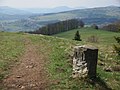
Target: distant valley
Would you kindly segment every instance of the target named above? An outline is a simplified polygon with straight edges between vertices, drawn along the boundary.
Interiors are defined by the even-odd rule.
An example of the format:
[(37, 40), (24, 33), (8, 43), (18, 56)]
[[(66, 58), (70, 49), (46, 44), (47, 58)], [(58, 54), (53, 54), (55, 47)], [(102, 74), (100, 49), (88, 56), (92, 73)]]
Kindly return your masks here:
[[(50, 23), (54, 23), (56, 22), (65, 20), (74, 18), (78, 18), (82, 19), (85, 24), (88, 25), (94, 24), (94, 23), (98, 25), (106, 24), (114, 22), (120, 19), (120, 7), (113, 6), (110, 6), (106, 7), (93, 8), (83, 9), (75, 9), (67, 7), (60, 7), (52, 9), (51, 9), (44, 11), (46, 9), (40, 10), (42, 11), (35, 9), (37, 10), (31, 9), (23, 9), (23, 10), (11, 8), (9, 7), (0, 7), (0, 27), (2, 31), (33, 31), (39, 28), (40, 27)], [(49, 12), (52, 10), (53, 10), (53, 12)], [(46, 13), (47, 12), (49, 13)]]

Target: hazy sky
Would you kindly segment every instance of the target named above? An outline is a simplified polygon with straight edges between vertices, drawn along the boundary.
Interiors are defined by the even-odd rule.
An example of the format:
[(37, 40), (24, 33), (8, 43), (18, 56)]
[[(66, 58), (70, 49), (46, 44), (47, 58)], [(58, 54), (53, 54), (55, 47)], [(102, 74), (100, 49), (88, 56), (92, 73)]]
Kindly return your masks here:
[(0, 6), (7, 6), (19, 8), (34, 8), (32, 7), (36, 8), (34, 7), (39, 8), (51, 8), (61, 6), (76, 7), (94, 7), (107, 6), (111, 5), (120, 6), (120, 0), (0, 0)]

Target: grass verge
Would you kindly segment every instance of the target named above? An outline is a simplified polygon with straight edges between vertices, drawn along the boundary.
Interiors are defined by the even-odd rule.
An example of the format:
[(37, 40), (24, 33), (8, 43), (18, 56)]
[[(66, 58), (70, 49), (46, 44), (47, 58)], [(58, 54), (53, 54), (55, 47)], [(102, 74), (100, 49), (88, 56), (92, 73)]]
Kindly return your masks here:
[(1, 81), (4, 77), (4, 76), (8, 74), (8, 71), (10, 67), (11, 66), (16, 62), (18, 61), (18, 57), (19, 57), (21, 56), (23, 51), (24, 51), (24, 38), (22, 34), (9, 33), (5, 32), (0, 32), (0, 79)]

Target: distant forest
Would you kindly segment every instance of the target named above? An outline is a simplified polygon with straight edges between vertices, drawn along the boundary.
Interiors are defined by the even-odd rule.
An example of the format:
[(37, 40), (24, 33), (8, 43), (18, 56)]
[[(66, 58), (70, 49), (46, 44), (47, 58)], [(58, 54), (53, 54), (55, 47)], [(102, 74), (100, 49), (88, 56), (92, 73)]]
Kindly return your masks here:
[[(49, 24), (38, 29), (39, 30), (31, 31), (30, 31), (26, 33), (35, 34), (40, 34), (47, 35), (51, 35), (63, 32), (71, 30), (76, 29), (80, 27), (84, 27), (84, 22), (80, 19), (69, 19), (71, 20), (60, 21), (55, 23)], [(120, 21), (117, 21), (117, 22), (106, 25), (105, 24), (102, 28), (101, 26), (101, 29), (114, 32), (119, 32), (120, 30)], [(98, 26), (95, 24), (94, 23), (91, 27), (96, 29), (98, 29)], [(97, 28), (95, 28), (96, 25)], [(93, 26), (94, 24), (94, 27)]]
[(120, 32), (120, 20), (118, 21), (117, 21), (113, 23), (106, 25), (105, 25), (101, 28), (104, 30), (115, 32)]
[(78, 19), (69, 19), (71, 20), (67, 20), (58, 22), (52, 24), (48, 24), (48, 25), (42, 27), (35, 31), (29, 31), (28, 33), (34, 34), (38, 34), (49, 35), (57, 34), (58, 33), (67, 31), (78, 28), (79, 27), (84, 27), (84, 22), (82, 20)]

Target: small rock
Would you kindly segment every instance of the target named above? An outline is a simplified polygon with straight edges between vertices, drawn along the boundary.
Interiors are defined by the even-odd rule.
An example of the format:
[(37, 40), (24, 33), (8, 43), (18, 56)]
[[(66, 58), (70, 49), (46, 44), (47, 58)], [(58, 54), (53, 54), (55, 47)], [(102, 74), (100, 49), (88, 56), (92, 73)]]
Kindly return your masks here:
[(21, 86), (21, 89), (24, 89), (25, 87), (26, 86)]
[(10, 85), (13, 87), (16, 87), (16, 85), (14, 84)]
[(30, 66), (26, 66), (26, 68), (33, 68), (35, 66), (31, 65)]
[(107, 72), (112, 72), (112, 68), (110, 67), (106, 67), (102, 69)]
[(35, 87), (37, 85), (33, 84), (30, 84), (30, 87)]
[(107, 79), (106, 77), (105, 81), (109, 80)]
[(29, 65), (29, 68), (33, 68), (34, 66), (35, 65), (31, 65), (30, 67)]
[(113, 60), (113, 58), (109, 58), (109, 60)]
[(21, 78), (23, 76), (16, 76), (16, 78)]

